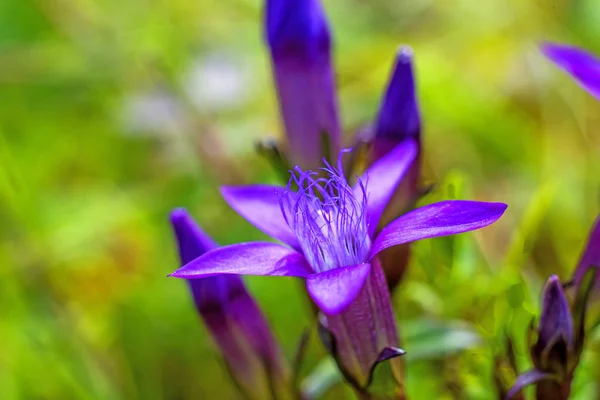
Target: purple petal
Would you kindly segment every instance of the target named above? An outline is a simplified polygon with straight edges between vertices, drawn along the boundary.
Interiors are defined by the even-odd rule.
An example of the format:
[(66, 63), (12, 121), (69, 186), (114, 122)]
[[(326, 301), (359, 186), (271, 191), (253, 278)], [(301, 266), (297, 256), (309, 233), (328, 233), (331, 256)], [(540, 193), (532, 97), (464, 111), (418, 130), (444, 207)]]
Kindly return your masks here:
[(307, 277), (306, 281), (308, 293), (319, 308), (327, 315), (334, 315), (339, 313), (352, 303), (362, 288), (369, 273), (371, 265), (366, 263), (348, 267), (342, 267), (311, 275)]
[(540, 47), (545, 56), (553, 62), (561, 69), (570, 74), (578, 84), (596, 98), (600, 100), (600, 59), (588, 52), (579, 48), (572, 46), (559, 44), (547, 43)]
[(170, 219), (178, 244), (181, 263), (185, 264), (208, 251), (218, 246), (194, 221), (184, 208), (177, 208), (172, 211), (170, 215)]
[[(595, 222), (591, 232), (586, 246), (581, 257), (578, 265), (573, 277), (575, 283), (578, 287), (588, 268), (600, 268), (600, 217), (598, 217)], [(599, 291), (600, 285), (600, 277), (597, 271), (595, 287), (595, 291)]]
[(268, 235), (296, 249), (298, 245), (296, 237), (284, 219), (279, 200), (281, 195), (286, 191), (283, 188), (274, 186), (264, 185), (251, 185), (247, 186), (227, 186), (221, 187), (221, 193), (226, 202), (238, 213), (256, 227)]
[[(365, 173), (361, 178), (362, 183), (366, 186), (367, 200), (367, 221), (369, 230), (369, 234), (373, 237), (378, 225), (381, 216), (385, 208), (417, 155), (417, 146), (415, 141), (411, 140), (406, 140), (398, 145), (386, 155), (375, 162)], [(355, 186), (354, 190), (356, 192), (361, 189)]]
[(557, 276), (553, 275), (548, 280), (544, 288), (543, 297), (542, 312), (540, 318), (538, 332), (538, 345), (540, 349), (544, 349), (547, 345), (551, 344), (556, 335), (562, 334), (568, 345), (572, 348), (574, 339), (573, 324), (569, 304), (565, 295), (561, 282)]
[(383, 100), (380, 108), (378, 117), (375, 128), (375, 137), (395, 139), (397, 143), (404, 139), (409, 138), (419, 139), (420, 127), (420, 116), (415, 87), (415, 81), (413, 71), (413, 53), (411, 47), (404, 46), (399, 49), (393, 71)]
[(451, 235), (475, 230), (489, 225), (499, 219), (507, 208), (507, 204), (457, 200), (449, 200), (436, 203), (416, 209), (398, 218), (385, 227), (375, 239), (371, 249), (371, 257), (389, 247), (422, 239)]
[(557, 379), (553, 374), (533, 369), (520, 375), (519, 376), (513, 386), (509, 391), (506, 397), (506, 400), (510, 400), (519, 392), (527, 386), (534, 383), (544, 380), (551, 379)]
[(277, 244), (264, 242), (250, 242), (221, 247), (210, 251), (188, 263), (170, 275), (178, 278), (193, 279), (202, 278), (222, 274), (254, 275), (271, 276), (288, 276), (305, 277), (312, 273), (303, 256), (294, 250)]

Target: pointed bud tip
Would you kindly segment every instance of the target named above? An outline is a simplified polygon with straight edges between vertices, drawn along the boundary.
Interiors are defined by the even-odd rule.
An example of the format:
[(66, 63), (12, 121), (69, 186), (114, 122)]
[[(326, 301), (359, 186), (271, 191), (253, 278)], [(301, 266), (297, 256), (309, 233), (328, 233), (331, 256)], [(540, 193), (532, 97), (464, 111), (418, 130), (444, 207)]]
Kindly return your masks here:
[(399, 141), (409, 137), (418, 139), (420, 135), (421, 125), (421, 120), (419, 107), (416, 90), (415, 78), (413, 68), (413, 59), (414, 57), (412, 48), (408, 46), (400, 46), (397, 51), (394, 63), (388, 83), (380, 108), (377, 121), (375, 125), (375, 137), (381, 137), (392, 138)]
[(538, 342), (541, 348), (543, 348), (552, 343), (554, 337), (558, 334), (563, 334), (568, 345), (572, 345), (573, 341), (573, 323), (569, 304), (563, 289), (562, 284), (558, 276), (553, 275), (548, 278), (543, 290), (543, 297), (542, 310), (539, 321), (538, 330)]
[(185, 222), (189, 217), (189, 213), (186, 209), (182, 207), (178, 207), (178, 208), (173, 209), (170, 214), (170, 220), (172, 224), (176, 224)]
[(414, 52), (412, 48), (412, 47), (406, 45), (402, 45), (398, 47), (397, 54), (397, 62), (403, 64), (408, 64), (412, 63), (414, 56)]

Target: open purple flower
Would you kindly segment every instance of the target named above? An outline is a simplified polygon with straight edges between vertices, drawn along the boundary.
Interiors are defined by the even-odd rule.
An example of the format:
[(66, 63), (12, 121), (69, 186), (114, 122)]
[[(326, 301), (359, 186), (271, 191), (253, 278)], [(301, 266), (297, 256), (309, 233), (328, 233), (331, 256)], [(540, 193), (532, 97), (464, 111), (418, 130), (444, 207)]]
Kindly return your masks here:
[[(340, 170), (326, 168), (329, 178), (313, 178), (312, 172), (305, 172), (298, 168), (287, 188), (263, 185), (222, 188), (224, 199), (241, 215), (260, 229), (286, 245), (264, 242), (250, 242), (216, 248), (190, 262), (170, 275), (188, 279), (224, 274), (270, 275), (303, 277), (307, 279), (307, 288), (313, 299), (328, 316), (339, 313), (355, 298), (368, 274), (371, 260), (381, 251), (389, 247), (422, 239), (455, 234), (482, 228), (496, 221), (506, 209), (506, 204), (469, 201), (444, 201), (419, 208), (398, 218), (383, 229), (378, 235), (374, 235), (381, 212), (415, 156), (416, 148), (414, 142), (406, 142), (371, 167), (355, 187), (349, 187)], [(299, 191), (292, 190), (295, 185)]]
[(544, 55), (560, 68), (572, 76), (578, 84), (596, 98), (600, 100), (600, 59), (589, 52), (576, 47), (562, 44), (546, 43), (541, 48)]
[[(233, 378), (248, 398), (258, 400), (274, 398), (296, 398), (291, 385), (288, 367), (262, 313), (254, 300), (247, 291), (242, 280), (239, 276), (227, 274), (188, 280), (195, 306), (213, 338), (219, 347), (228, 368)], [(171, 214), (170, 219), (177, 240), (181, 262), (185, 264), (217, 247), (210, 237), (199, 227), (184, 209), (174, 209)]]
[[(237, 212), (261, 230), (284, 244), (264, 242), (250, 242), (221, 247), (210, 251), (183, 266), (171, 275), (182, 278), (201, 278), (221, 274), (237, 274), (304, 277), (309, 295), (327, 317), (328, 328), (336, 341), (338, 363), (344, 372), (359, 381), (359, 385), (367, 384), (369, 373), (387, 346), (397, 347), (397, 336), (390, 301), (377, 256), (383, 249), (417, 240), (460, 233), (482, 228), (496, 221), (505, 212), (506, 204), (469, 201), (444, 201), (413, 210), (393, 221), (375, 235), (377, 226), (385, 206), (416, 155), (416, 143), (407, 140), (371, 166), (354, 187), (350, 187), (343, 176), (343, 171), (329, 166), (325, 168), (326, 178), (296, 168), (287, 188), (263, 185), (222, 188), (222, 192), (225, 199)], [(373, 315), (384, 311), (386, 316)], [(380, 325), (368, 325), (369, 321)]]
[(266, 0), (266, 37), (271, 54), (273, 71), (282, 118), (289, 144), (291, 161), (308, 169), (322, 167), (322, 158), (336, 157), (340, 148), (340, 127), (335, 87), (335, 80), (331, 57), (331, 39), (328, 26), (319, 0)]

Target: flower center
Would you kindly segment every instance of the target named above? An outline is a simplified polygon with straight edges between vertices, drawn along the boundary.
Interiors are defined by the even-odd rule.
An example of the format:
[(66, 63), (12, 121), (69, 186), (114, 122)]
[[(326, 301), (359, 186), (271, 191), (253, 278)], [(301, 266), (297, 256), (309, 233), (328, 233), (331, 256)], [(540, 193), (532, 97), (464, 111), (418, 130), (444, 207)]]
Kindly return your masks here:
[[(281, 207), (285, 220), (297, 237), (305, 257), (317, 273), (345, 266), (360, 264), (367, 260), (370, 244), (366, 219), (366, 193), (364, 187), (360, 181), (358, 190), (354, 191), (345, 180), (341, 166), (337, 170), (329, 165), (323, 169), (327, 176), (319, 177), (317, 173), (302, 170), (298, 167), (293, 171), (285, 193), (280, 200)], [(292, 186), (297, 187), (297, 192), (292, 191)]]

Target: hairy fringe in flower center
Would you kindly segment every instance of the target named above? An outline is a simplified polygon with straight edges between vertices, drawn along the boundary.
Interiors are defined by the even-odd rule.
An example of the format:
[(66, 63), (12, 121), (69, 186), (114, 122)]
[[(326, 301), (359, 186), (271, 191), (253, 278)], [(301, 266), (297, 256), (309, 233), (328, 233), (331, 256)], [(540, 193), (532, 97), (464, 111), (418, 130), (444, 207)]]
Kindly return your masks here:
[[(360, 193), (355, 193), (345, 180), (341, 166), (336, 169), (327, 164), (326, 168), (322, 168), (328, 177), (319, 177), (318, 173), (303, 170), (297, 167), (292, 171), (286, 192), (280, 199), (282, 212), (289, 226), (296, 235), (305, 256), (317, 273), (345, 266), (357, 265), (366, 261), (370, 247), (366, 218), (366, 193), (364, 185), (359, 181)], [(297, 192), (291, 190), (295, 185)]]

